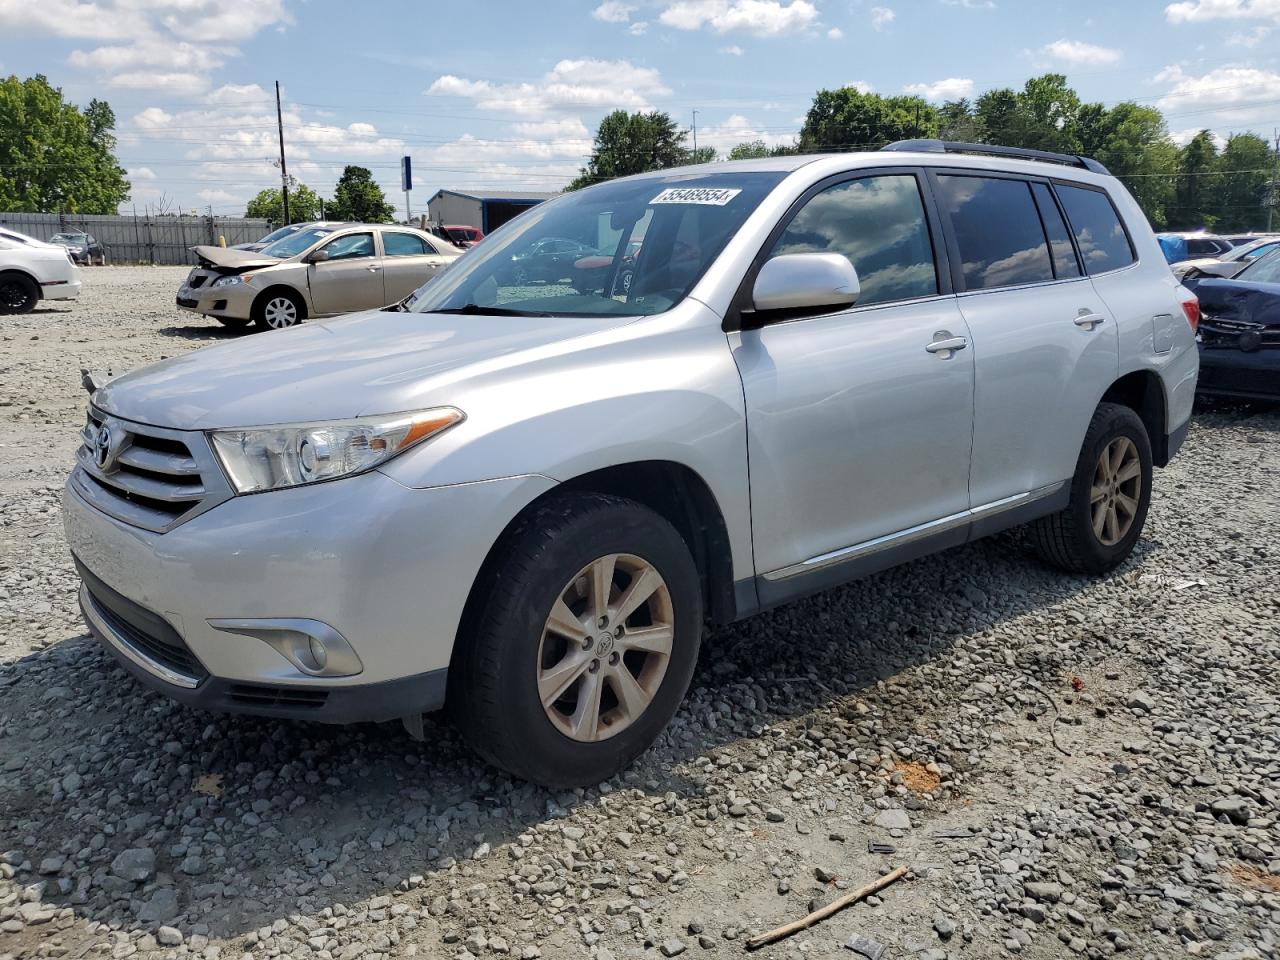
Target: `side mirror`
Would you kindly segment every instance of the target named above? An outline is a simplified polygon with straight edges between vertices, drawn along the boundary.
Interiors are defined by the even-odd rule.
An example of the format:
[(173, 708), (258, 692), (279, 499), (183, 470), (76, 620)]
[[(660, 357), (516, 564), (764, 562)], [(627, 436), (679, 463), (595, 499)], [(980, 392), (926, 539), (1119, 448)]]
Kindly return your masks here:
[(761, 268), (755, 281), (752, 297), (755, 311), (778, 311), (835, 309), (854, 304), (860, 295), (860, 284), (855, 267), (845, 255), (832, 253), (799, 253), (780, 255), (769, 260)]
[(306, 262), (310, 264), (316, 264), (325, 262), (330, 260), (330, 255), (328, 251), (324, 249), (320, 249), (313, 252), (305, 258)]

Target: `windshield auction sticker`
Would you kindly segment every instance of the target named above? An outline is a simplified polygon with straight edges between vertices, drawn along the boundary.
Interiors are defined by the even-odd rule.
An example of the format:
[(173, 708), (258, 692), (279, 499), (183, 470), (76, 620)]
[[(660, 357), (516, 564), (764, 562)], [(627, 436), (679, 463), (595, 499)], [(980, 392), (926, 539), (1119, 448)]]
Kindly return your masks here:
[(737, 188), (707, 188), (671, 188), (664, 190), (650, 201), (650, 205), (663, 204), (692, 204), (724, 206), (742, 191)]

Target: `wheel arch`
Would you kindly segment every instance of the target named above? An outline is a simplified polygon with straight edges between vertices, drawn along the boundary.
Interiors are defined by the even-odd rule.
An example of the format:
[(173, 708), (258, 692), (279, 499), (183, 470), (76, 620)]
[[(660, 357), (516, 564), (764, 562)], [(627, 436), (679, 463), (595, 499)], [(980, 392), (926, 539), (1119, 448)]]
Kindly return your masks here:
[(503, 551), (523, 519), (551, 498), (574, 492), (604, 493), (636, 501), (669, 520), (685, 541), (699, 573), (704, 608), (713, 622), (726, 623), (736, 619), (739, 613), (735, 598), (732, 559), (727, 526), (721, 508), (706, 481), (688, 465), (666, 460), (648, 460), (617, 464), (587, 472), (560, 483), (531, 500), (506, 525), (488, 551), (469, 592), (454, 644), (453, 660), (462, 649)]
[(1168, 403), (1163, 382), (1158, 373), (1149, 369), (1140, 369), (1121, 375), (1105, 392), (1099, 401), (1119, 404), (1130, 408), (1140, 417), (1147, 431), (1151, 446), (1153, 461), (1159, 467), (1165, 467), (1170, 459), (1168, 436)]
[(289, 284), (278, 282), (265, 288), (254, 297), (250, 311), (251, 317), (256, 318), (259, 311), (271, 296), (281, 293), (288, 295), (299, 304), (301, 312), (299, 322), (306, 320), (311, 314), (309, 299), (303, 292)]
[(42, 283), (33, 273), (21, 267), (5, 267), (0, 269), (0, 279), (9, 276), (19, 276), (29, 281), (35, 286), (37, 293), (37, 300), (44, 300), (44, 291)]

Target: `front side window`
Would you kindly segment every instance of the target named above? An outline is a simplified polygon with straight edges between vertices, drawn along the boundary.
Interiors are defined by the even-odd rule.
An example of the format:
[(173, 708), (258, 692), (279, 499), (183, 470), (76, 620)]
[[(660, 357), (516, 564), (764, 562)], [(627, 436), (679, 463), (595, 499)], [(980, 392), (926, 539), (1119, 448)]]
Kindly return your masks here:
[(962, 175), (940, 175), (938, 179), (941, 194), (939, 200), (954, 229), (961, 259), (966, 290), (979, 290), (1055, 280), (1048, 243), (1031, 190), (1031, 184), (1026, 181)]
[(916, 178), (908, 173), (868, 177), (836, 184), (813, 196), (796, 214), (770, 251), (770, 257), (794, 253), (827, 252), (843, 254), (852, 262), (858, 274), (861, 290), (857, 303), (863, 305), (930, 296), (939, 293), (935, 263), (925, 212)]
[(648, 316), (669, 310), (685, 297), (751, 213), (786, 175), (784, 171), (701, 173), (670, 171), (661, 175), (613, 181), (571, 193), (531, 208), (493, 233), (422, 290), (409, 307), (414, 312), (447, 312), (526, 316)]
[(428, 249), (426, 242), (416, 235), (404, 233), (395, 233), (383, 232), (383, 241), (384, 253), (386, 257), (420, 256), (435, 252), (434, 249)]
[(359, 233), (341, 236), (331, 241), (322, 248), (329, 256), (329, 261), (338, 260), (370, 257), (374, 256), (374, 241), (371, 233)]
[(1058, 184), (1056, 189), (1076, 239), (1087, 273), (1094, 275), (1122, 268), (1134, 262), (1136, 258), (1118, 214), (1107, 195), (1102, 191)]

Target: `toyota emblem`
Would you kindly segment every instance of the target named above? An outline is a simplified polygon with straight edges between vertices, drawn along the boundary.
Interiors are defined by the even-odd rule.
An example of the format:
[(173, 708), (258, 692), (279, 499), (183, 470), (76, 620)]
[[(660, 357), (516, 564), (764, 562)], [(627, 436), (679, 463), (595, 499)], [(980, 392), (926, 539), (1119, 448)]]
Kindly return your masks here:
[(103, 424), (93, 435), (93, 453), (95, 462), (100, 469), (106, 470), (113, 458), (112, 443), (112, 433), (109, 425)]

